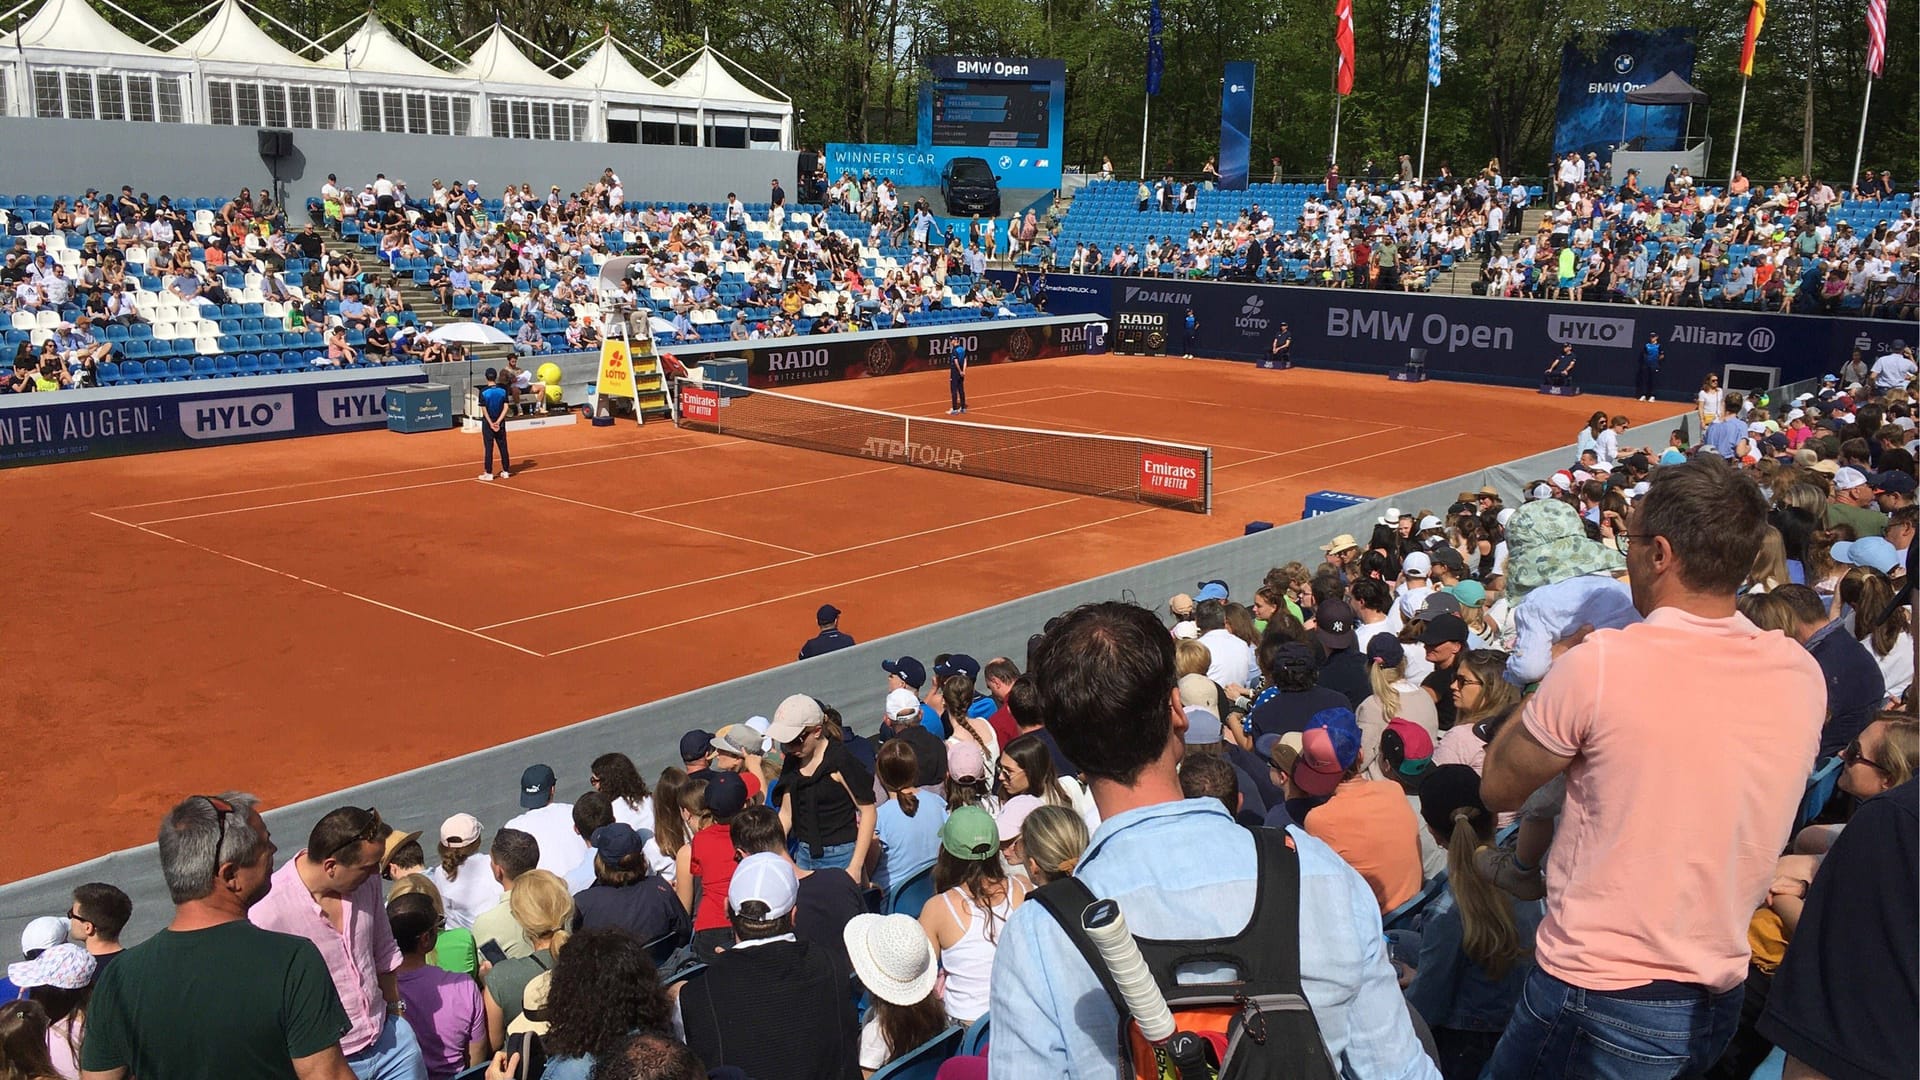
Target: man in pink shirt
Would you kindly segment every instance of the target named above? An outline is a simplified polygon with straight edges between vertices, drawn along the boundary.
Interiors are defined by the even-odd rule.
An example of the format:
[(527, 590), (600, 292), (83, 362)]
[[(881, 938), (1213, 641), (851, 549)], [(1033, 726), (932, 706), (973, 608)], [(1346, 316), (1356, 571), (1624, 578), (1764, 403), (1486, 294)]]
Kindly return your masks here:
[(403, 958), (393, 936), (383, 902), (378, 869), (382, 851), (379, 813), (371, 809), (344, 807), (328, 813), (311, 829), (307, 846), (272, 875), (271, 891), (247, 913), (250, 921), (261, 928), (305, 938), (317, 945), (352, 1027), (339, 1043), (357, 1080), (426, 1080), (426, 1067), (415, 1033), (402, 1018), (405, 1009), (395, 976)]
[(1657, 468), (1633, 515), (1627, 563), (1634, 602), (1646, 621), (1625, 629), (1576, 634), (1555, 646), (1557, 657), (1538, 691), (1487, 748), (1481, 794), (1489, 809), (1515, 811), (1537, 788), (1564, 773), (1567, 793), (1546, 868), (1547, 916), (1536, 937), (1537, 964), (1488, 1067), (1498, 1077), (1668, 1077), (1702, 1072), (1717, 1059), (1738, 1023), (1750, 953), (1746, 933), (1752, 912), (1764, 899), (1815, 758), (1827, 697), (1819, 669), (1791, 637), (1760, 630), (1735, 610), (1735, 591), (1746, 579), (1766, 528), (1766, 502), (1753, 481), (1711, 455), (1698, 455), (1683, 464)]

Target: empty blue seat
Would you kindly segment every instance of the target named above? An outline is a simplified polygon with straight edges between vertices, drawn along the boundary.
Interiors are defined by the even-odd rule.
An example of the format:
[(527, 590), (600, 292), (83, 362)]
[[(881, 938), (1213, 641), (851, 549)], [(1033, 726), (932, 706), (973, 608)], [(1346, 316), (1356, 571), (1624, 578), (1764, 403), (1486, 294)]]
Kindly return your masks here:
[(192, 375), (192, 363), (185, 357), (175, 356), (168, 360), (165, 374), (168, 381), (184, 381)]
[(217, 372), (215, 358), (210, 356), (199, 356), (190, 361), (191, 369), (190, 379), (197, 381), (213, 377)]
[[(234, 355), (222, 355), (214, 359), (214, 372), (221, 376), (231, 376), (237, 374), (239, 370), (239, 363)], [(243, 354), (250, 358), (252, 354)]]
[(246, 353), (236, 358), (236, 366), (237, 374), (244, 375), (252, 375), (259, 374), (263, 368), (262, 354)]
[(102, 386), (116, 386), (120, 381), (119, 365), (112, 361), (102, 361), (97, 364), (96, 371)]

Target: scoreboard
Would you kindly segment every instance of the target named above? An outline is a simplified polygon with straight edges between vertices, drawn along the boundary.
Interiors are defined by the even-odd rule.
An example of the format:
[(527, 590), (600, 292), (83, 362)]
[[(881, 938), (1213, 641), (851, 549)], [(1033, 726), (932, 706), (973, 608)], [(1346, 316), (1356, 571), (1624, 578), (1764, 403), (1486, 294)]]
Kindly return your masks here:
[(1003, 80), (943, 79), (935, 81), (932, 88), (930, 146), (1039, 149), (1048, 146), (1054, 87), (1050, 81), (1026, 82)]

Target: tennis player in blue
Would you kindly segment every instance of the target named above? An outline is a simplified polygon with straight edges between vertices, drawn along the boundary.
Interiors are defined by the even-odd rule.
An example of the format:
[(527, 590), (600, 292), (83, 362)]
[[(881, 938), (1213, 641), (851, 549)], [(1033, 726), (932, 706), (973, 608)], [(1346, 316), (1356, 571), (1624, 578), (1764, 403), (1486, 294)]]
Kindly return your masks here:
[[(509, 396), (501, 375), (496, 369), (489, 368), (484, 372), (489, 384), (478, 395), (483, 410), (482, 429), (484, 453), (483, 471), (478, 478), (484, 481), (509, 478), (511, 474), (506, 429)], [(492, 470), (496, 442), (499, 448), (501, 467), (497, 474)]]
[(951, 405), (949, 415), (964, 414), (967, 410), (965, 387), (965, 378), (967, 362), (965, 346), (961, 338), (957, 336), (950, 340), (949, 358), (950, 390)]

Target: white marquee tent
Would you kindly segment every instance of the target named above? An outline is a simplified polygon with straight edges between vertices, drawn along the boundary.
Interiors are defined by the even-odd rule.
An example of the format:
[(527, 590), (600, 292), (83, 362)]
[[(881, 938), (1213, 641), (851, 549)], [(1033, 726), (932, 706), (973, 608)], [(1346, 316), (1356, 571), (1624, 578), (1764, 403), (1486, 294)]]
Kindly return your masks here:
[[(415, 36), (434, 59), (425, 58), (373, 13), (310, 43), (249, 0), (216, 0), (186, 20), (207, 19), (187, 37), (184, 29), (156, 30), (116, 5), (114, 12), (152, 35), (146, 44), (110, 23), (88, 0), (47, 0), (21, 21), (30, 0), (0, 17), (18, 29), (0, 36), (0, 103), (7, 115), (267, 127), (326, 128), (421, 135), (475, 135), (517, 139), (607, 141), (710, 146), (784, 147), (791, 144), (793, 108), (775, 88), (746, 73), (769, 93), (749, 88), (710, 47), (701, 50), (653, 76), (642, 73), (608, 35), (569, 74), (562, 78), (521, 48), (513, 31), (497, 23), (463, 58)], [(260, 20), (273, 23), (281, 33), (271, 35)]]

